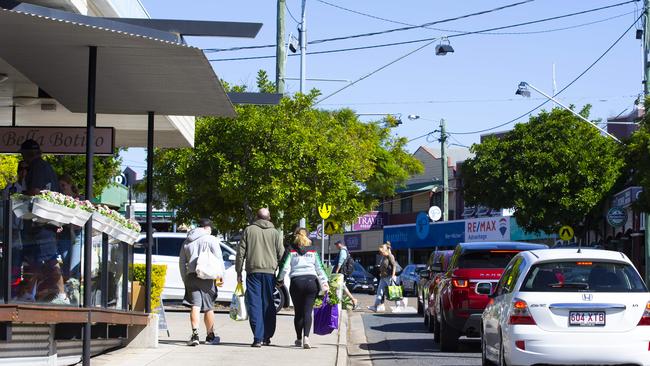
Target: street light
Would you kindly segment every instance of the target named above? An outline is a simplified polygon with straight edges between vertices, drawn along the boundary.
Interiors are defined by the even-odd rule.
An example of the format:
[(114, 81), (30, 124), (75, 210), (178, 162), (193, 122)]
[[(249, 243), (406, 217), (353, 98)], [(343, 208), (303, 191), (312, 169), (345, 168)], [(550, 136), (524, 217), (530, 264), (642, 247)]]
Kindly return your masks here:
[(520, 95), (526, 97), (530, 97), (531, 93), (528, 87), (536, 91), (548, 99), (575, 115), (575, 116), (588, 123), (592, 126), (596, 128), (619, 143), (623, 143), (619, 139), (608, 132), (594, 123), (590, 121), (570, 108), (564, 105), (557, 100), (543, 92), (534, 86), (522, 80), (519, 84), (515, 95)]
[(451, 46), (449, 41), (447, 37), (443, 37), (441, 41), (436, 47), (435, 50), (435, 54), (439, 56), (443, 56), (447, 54), (448, 53), (453, 53), (454, 51), (453, 47)]

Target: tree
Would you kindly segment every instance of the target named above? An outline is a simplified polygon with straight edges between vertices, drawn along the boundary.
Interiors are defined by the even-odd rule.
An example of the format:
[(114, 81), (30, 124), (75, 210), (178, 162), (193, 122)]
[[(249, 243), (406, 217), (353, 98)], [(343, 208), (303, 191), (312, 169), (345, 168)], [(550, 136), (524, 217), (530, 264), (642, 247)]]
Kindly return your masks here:
[(19, 159), (18, 155), (0, 155), (0, 189), (3, 189), (11, 182), (15, 181), (17, 173), (17, 167)]
[[(86, 159), (84, 155), (53, 155), (45, 154), (44, 159), (50, 163), (58, 176), (65, 174), (69, 174), (79, 190), (80, 193), (85, 195)], [(115, 155), (107, 156), (95, 156), (93, 161), (94, 165), (93, 170), (93, 192), (95, 197), (98, 197), (114, 178), (116, 176), (120, 174), (121, 159), (116, 150)]]
[[(309, 94), (283, 98), (278, 106), (236, 106), (237, 118), (202, 117), (196, 120), (195, 148), (156, 150), (154, 176), (157, 188), (166, 198), (168, 207), (177, 209), (179, 221), (194, 220), (202, 216), (211, 217), (220, 231), (239, 230), (251, 220), (255, 209), (268, 205), (274, 215), (274, 221), (289, 229), (303, 216), (312, 224), (318, 223), (317, 206), (326, 202), (334, 206), (332, 218), (342, 222), (349, 221), (377, 204), (375, 197), (392, 195), (397, 185), (403, 184), (409, 175), (422, 171), (421, 164), (404, 150), (406, 139), (390, 137), (390, 128), (396, 121), (361, 123), (349, 108), (332, 112), (312, 108), (318, 92), (313, 90)], [(265, 73), (261, 71), (258, 76), (258, 88), (262, 91), (274, 90)], [(227, 89), (242, 91), (243, 87), (231, 87), (226, 84)], [(277, 217), (280, 211), (285, 212), (282, 218)]]
[[(650, 115), (645, 113), (637, 131), (632, 135), (628, 142), (627, 158), (628, 170), (631, 174), (631, 182), (644, 188), (635, 204), (636, 208), (643, 212), (650, 212)], [(650, 107), (650, 97), (646, 97), (645, 104), (646, 112)]]
[[(621, 175), (624, 166), (623, 147), (612, 139), (601, 135), (598, 130), (572, 115), (569, 111), (557, 108), (549, 112), (543, 111), (537, 116), (531, 116), (528, 123), (516, 125), (514, 129), (501, 138), (492, 137), (472, 147), (475, 157), (467, 161), (462, 170), (465, 198), (468, 204), (483, 205), (495, 208), (514, 208), (517, 222), (528, 231), (554, 232), (562, 225), (570, 225), (576, 228), (583, 224), (584, 218), (607, 197)], [(588, 118), (590, 105), (586, 105), (580, 114)]]

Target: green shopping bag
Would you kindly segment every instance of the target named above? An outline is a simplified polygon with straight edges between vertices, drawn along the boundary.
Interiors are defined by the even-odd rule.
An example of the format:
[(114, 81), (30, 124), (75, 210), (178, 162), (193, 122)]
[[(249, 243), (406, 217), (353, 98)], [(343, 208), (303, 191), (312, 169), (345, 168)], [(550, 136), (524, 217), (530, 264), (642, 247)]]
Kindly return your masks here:
[(401, 286), (396, 284), (393, 280), (391, 283), (388, 287), (388, 300), (393, 301), (398, 301), (403, 299), (403, 291)]

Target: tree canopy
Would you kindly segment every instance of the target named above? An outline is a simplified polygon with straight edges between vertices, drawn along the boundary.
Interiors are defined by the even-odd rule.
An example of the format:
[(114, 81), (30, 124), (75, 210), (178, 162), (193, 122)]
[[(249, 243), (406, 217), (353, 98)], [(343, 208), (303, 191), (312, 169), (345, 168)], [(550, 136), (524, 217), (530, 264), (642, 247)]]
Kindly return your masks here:
[[(309, 94), (283, 98), (278, 106), (236, 106), (237, 118), (202, 117), (196, 120), (195, 148), (161, 149), (156, 151), (154, 176), (158, 191), (166, 198), (168, 207), (178, 209), (177, 215), (180, 221), (194, 220), (200, 217), (211, 217), (220, 231), (240, 230), (251, 220), (256, 209), (265, 206), (270, 208), (275, 222), (290, 228), (303, 216), (313, 225), (319, 221), (317, 210), (318, 204), (327, 203), (333, 206), (332, 218), (341, 222), (346, 222), (371, 209), (377, 204), (375, 197), (393, 195), (395, 188), (404, 183), (409, 176), (422, 170), (421, 164), (403, 149), (407, 139), (392, 137), (390, 128), (396, 123), (390, 119), (380, 122), (362, 123), (352, 110), (325, 111), (316, 109), (313, 105), (319, 93), (313, 89)], [(258, 74), (258, 88), (262, 91), (274, 91), (274, 86), (263, 71)], [(241, 91), (243, 87), (231, 87), (226, 84), (227, 89)], [(277, 217), (280, 210), (285, 214), (282, 218)]]
[[(624, 167), (623, 146), (606, 136), (602, 136), (598, 130), (563, 109), (555, 108), (551, 112), (543, 111), (538, 116), (531, 116), (528, 123), (516, 125), (514, 129), (500, 138), (490, 137), (472, 147), (475, 157), (467, 161), (462, 169), (465, 197), (467, 204), (483, 205), (494, 208), (514, 208), (517, 222), (528, 231), (555, 231), (562, 225), (570, 225), (577, 228), (582, 224), (585, 217), (607, 197), (621, 175)], [(580, 114), (588, 118), (590, 105), (586, 105)]]

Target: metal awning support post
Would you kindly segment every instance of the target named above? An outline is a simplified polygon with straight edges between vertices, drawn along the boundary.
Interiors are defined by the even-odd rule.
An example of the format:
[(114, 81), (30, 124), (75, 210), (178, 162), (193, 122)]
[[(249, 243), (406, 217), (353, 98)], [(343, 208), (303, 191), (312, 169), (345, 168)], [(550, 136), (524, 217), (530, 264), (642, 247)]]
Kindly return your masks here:
[[(94, 128), (96, 124), (95, 98), (96, 92), (96, 80), (97, 50), (97, 46), (89, 46), (89, 53), (88, 83), (87, 106), (86, 157), (86, 175), (85, 194), (87, 199), (91, 200), (93, 196), (93, 168), (94, 146)], [(91, 279), (92, 267), (92, 219), (86, 222), (84, 230), (84, 257), (83, 280), (83, 304), (85, 308), (91, 308), (92, 283)], [(91, 324), (89, 320), (84, 326), (83, 337), (82, 360), (83, 366), (90, 366), (91, 348)]]
[(5, 244), (2, 255), (2, 259), (5, 265), (3, 268), (5, 270), (4, 274), (5, 282), (3, 289), (4, 303), (8, 304), (11, 298), (12, 268), (12, 256), (13, 222), (13, 212), (11, 206), (12, 204), (9, 189), (4, 189), (2, 197), (4, 205), (3, 210), (4, 217), (3, 218), (4, 233), (3, 240)]
[(148, 112), (147, 148), (147, 159), (146, 182), (147, 189), (146, 198), (146, 220), (147, 230), (146, 261), (145, 294), (145, 313), (151, 313), (151, 290), (152, 268), (153, 231), (152, 220), (152, 206), (153, 184), (153, 166), (154, 144), (154, 112)]

